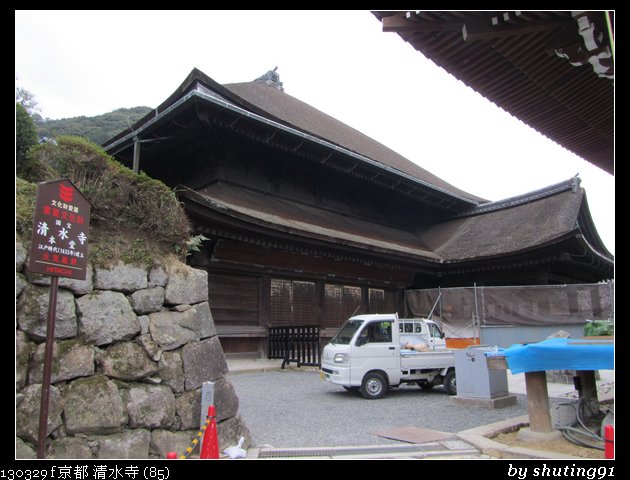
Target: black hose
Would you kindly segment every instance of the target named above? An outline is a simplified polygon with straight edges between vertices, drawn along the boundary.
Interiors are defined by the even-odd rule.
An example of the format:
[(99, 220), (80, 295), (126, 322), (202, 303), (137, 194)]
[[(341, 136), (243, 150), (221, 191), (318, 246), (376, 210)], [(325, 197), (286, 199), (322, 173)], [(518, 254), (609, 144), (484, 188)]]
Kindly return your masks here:
[(572, 443), (590, 448), (601, 450), (604, 450), (604, 446), (592, 443), (591, 443), (585, 439), (577, 437), (575, 433), (582, 435), (584, 434), (583, 430), (577, 428), (565, 426), (566, 427), (555, 427), (562, 432), (563, 437)]
[[(556, 427), (557, 430), (560, 430), (564, 438), (573, 443), (578, 445), (600, 450), (604, 450), (604, 439), (587, 427), (582, 417), (582, 412), (584, 405), (585, 407), (584, 397), (580, 397), (576, 404), (571, 405), (576, 409), (576, 415), (577, 421), (571, 426)], [(589, 442), (586, 438), (578, 438), (576, 434), (589, 438), (597, 442), (601, 442), (602, 445)], [(579, 424), (578, 429), (574, 426)]]

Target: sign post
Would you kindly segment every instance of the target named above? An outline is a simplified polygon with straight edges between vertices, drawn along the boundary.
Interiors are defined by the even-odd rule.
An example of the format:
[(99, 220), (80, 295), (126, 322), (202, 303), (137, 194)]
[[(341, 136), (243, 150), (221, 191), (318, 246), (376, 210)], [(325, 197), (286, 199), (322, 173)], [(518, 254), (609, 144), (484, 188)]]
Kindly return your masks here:
[(54, 337), (54, 332), (56, 316), (56, 310), (58, 286), (58, 276), (52, 276), (51, 280), (49, 300), (49, 307), (47, 319), (46, 341), (45, 348), (44, 365), (42, 381), (40, 407), (37, 453), (37, 458), (46, 458), (45, 447), (45, 441), (47, 434), (48, 415), (53, 353)]
[(34, 273), (51, 275), (51, 280), (47, 321), (46, 340), (41, 395), (37, 452), (37, 458), (46, 458), (45, 443), (47, 434), (48, 412), (52, 367), (57, 297), (59, 276), (79, 280), (85, 280), (87, 269), (89, 224), (91, 204), (68, 178), (54, 181), (40, 183), (38, 187), (28, 269)]

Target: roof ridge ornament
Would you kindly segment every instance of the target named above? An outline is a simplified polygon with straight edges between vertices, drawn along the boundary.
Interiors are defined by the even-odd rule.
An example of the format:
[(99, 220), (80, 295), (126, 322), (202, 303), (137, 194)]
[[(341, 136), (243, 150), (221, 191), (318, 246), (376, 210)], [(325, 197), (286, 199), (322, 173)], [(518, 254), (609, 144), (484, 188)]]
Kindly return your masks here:
[(540, 200), (544, 198), (568, 191), (575, 193), (579, 191), (581, 180), (579, 173), (567, 180), (529, 192), (500, 200), (478, 205), (470, 209), (449, 217), (450, 220), (457, 218), (464, 218), (514, 207)]
[(253, 83), (263, 83), (279, 90), (283, 92), (283, 84), (280, 80), (279, 74), (277, 72), (278, 67), (276, 66), (273, 70), (269, 70), (263, 75), (255, 79)]
[(575, 193), (577, 192), (580, 187), (581, 183), (581, 179), (579, 176), (579, 171), (572, 179), (572, 192)]

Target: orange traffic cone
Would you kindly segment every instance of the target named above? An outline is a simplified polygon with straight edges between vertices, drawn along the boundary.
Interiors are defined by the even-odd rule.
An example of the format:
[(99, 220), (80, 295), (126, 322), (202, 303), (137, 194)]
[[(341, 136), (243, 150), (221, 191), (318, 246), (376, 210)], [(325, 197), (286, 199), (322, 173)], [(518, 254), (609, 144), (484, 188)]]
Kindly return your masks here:
[(207, 414), (209, 421), (210, 421), (205, 431), (203, 438), (200, 455), (200, 459), (219, 459), (219, 450), (216, 420), (216, 411), (214, 405), (209, 405)]

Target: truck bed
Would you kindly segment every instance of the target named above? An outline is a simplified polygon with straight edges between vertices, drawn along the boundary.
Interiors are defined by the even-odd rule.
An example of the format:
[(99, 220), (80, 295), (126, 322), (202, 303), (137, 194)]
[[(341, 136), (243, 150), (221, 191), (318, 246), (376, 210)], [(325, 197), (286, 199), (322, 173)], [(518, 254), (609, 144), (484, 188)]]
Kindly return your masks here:
[(440, 350), (436, 350), (425, 352), (420, 352), (413, 350), (401, 349), (401, 369), (425, 369), (438, 368), (440, 369), (450, 367), (455, 365), (455, 360), (453, 351), (448, 349)]

